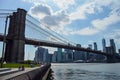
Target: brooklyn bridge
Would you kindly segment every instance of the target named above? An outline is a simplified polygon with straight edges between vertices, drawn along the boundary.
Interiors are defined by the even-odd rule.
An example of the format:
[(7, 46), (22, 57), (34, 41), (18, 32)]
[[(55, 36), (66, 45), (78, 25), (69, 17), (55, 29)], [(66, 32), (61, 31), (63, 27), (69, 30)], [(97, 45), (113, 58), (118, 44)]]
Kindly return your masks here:
[[(7, 15), (5, 24), (6, 22), (5, 29), (7, 26), (7, 24), (9, 24), (8, 27), (8, 32), (6, 32), (6, 29), (4, 33), (5, 34), (0, 34), (0, 41), (4, 42), (5, 47), (4, 45), (3, 48), (4, 46), (4, 51), (2, 55), (3, 60), (7, 62), (12, 62), (16, 63), (24, 61), (24, 57), (25, 51), (24, 53), (25, 48), (25, 44), (39, 46), (44, 46), (60, 48), (65, 48), (75, 50), (81, 51), (90, 52), (97, 54), (103, 55), (107, 57), (107, 62), (114, 62), (114, 59), (120, 59), (120, 56), (116, 56), (116, 55), (103, 52), (89, 49), (81, 47), (77, 47), (71, 43), (70, 42), (68, 43), (63, 40), (59, 39), (58, 37), (53, 34), (48, 32), (42, 28), (40, 27), (38, 27), (49, 35), (47, 36), (53, 36), (58, 38), (61, 42), (54, 42), (43, 40), (36, 39), (27, 37), (25, 36), (26, 22), (26, 21), (30, 23), (30, 25), (27, 25), (30, 27), (31, 25), (36, 26), (36, 24), (25, 16), (31, 17), (34, 18), (28, 14), (26, 13), (28, 12), (23, 9), (17, 9), (17, 11), (15, 11), (12, 13)], [(0, 15), (2, 15), (1, 13)]]

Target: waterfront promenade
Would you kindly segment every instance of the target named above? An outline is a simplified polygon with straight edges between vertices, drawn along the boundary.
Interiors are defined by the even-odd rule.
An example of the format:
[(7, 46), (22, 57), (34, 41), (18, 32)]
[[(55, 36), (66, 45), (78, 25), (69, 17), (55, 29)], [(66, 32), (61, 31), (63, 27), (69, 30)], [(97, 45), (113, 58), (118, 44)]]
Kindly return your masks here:
[[(50, 65), (42, 65), (39, 67), (30, 68), (26, 68), (23, 70), (19, 70), (18, 71), (11, 74), (7, 74), (7, 75), (0, 76), (0, 80), (14, 80), (12, 79), (19, 80), (34, 80), (32, 79), (39, 80), (46, 80), (48, 73), (49, 73)], [(14, 70), (18, 70), (16, 68), (11, 69)]]

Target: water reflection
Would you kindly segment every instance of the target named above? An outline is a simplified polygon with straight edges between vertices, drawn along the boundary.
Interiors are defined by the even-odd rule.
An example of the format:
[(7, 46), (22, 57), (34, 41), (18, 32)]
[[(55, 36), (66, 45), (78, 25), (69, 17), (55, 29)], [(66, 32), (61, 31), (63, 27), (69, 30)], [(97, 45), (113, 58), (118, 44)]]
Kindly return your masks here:
[[(100, 71), (98, 70), (97, 72), (97, 69), (100, 69), (95, 66), (93, 66), (95, 69), (93, 70), (89, 70), (89, 66), (91, 67), (90, 65), (87, 64), (83, 66), (84, 65), (78, 64), (80, 65), (76, 64), (78, 65), (74, 64), (70, 64), (66, 65), (60, 64), (62, 65), (52, 65), (51, 73), (48, 75), (50, 75), (48, 80), (119, 80), (120, 78), (120, 74), (116, 73), (116, 70), (111, 72), (112, 71), (105, 72), (107, 71)], [(86, 67), (86, 65), (88, 69), (87, 71), (85, 67)], [(103, 67), (107, 65), (105, 65), (104, 64), (102, 68), (105, 68)], [(96, 71), (94, 70), (96, 69)]]

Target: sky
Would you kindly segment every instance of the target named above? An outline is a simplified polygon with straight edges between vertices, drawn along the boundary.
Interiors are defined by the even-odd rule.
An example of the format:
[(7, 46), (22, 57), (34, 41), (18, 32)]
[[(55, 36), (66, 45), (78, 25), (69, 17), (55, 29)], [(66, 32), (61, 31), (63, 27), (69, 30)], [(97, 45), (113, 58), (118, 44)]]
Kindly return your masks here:
[[(16, 10), (17, 8), (21, 8), (25, 9), (28, 13), (29, 14), (34, 17), (38, 20), (43, 24), (49, 26), (49, 28), (68, 39), (68, 40), (78, 44), (80, 44), (84, 47), (88, 47), (88, 44), (92, 44), (95, 42), (97, 43), (98, 47), (98, 49), (102, 50), (102, 39), (105, 38), (106, 40), (107, 46), (109, 46), (109, 39), (114, 39), (116, 44), (117, 49), (119, 49), (120, 47), (120, 4), (119, 2), (120, 0), (1, 0), (0, 3), (0, 9), (5, 9)], [(34, 49), (34, 46), (30, 46), (26, 45), (26, 53), (25, 58), (29, 57), (27, 55), (31, 56), (30, 59), (33, 59), (34, 53), (36, 49)], [(0, 33), (3, 32), (4, 28), (0, 26)], [(2, 43), (0, 43), (1, 47), (0, 48), (1, 53), (2, 51)]]

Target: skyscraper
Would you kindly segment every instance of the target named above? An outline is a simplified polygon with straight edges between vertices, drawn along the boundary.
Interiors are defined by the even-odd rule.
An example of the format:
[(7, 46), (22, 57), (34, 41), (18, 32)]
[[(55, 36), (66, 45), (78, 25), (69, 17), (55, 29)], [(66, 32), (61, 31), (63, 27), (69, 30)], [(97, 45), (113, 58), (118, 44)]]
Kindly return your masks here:
[[(87, 59), (86, 57), (87, 60), (92, 60), (94, 57), (93, 58), (94, 54), (90, 52), (87, 52), (86, 55)], [(87, 49), (93, 50), (92, 49), (92, 44), (89, 44)]]
[(113, 54), (113, 51), (111, 45), (110, 47), (106, 47), (106, 52), (109, 54)]
[(113, 51), (113, 49), (110, 45), (109, 47), (106, 47), (106, 51), (108, 54), (112, 54), (112, 57), (107, 57), (107, 63), (116, 62), (115, 57), (114, 59), (115, 55)]
[(90, 49), (92, 49), (92, 44), (89, 44), (88, 47)]
[(52, 57), (52, 62), (57, 62), (57, 51), (54, 51), (54, 53)]
[(62, 53), (62, 62), (66, 62), (67, 57), (67, 53), (63, 52)]
[(43, 47), (38, 47), (38, 48), (35, 53), (35, 56), (34, 61), (37, 62), (48, 62), (48, 49), (42, 48)]
[(98, 43), (94, 42), (94, 50), (97, 51), (97, 44)]
[[(75, 50), (73, 57), (74, 61), (79, 60), (81, 60), (83, 58), (82, 51), (79, 51)], [(78, 47), (81, 47), (81, 45), (79, 44), (75, 45)]]
[(57, 51), (57, 62), (61, 62), (62, 60), (62, 48), (58, 48)]
[[(98, 54), (94, 54), (93, 58), (93, 62), (94, 61), (98, 60), (99, 55)], [(98, 43), (94, 42), (94, 50), (97, 51), (98, 49), (97, 48), (97, 44)]]
[[(64, 49), (64, 53), (66, 54), (66, 62), (72, 62), (73, 60), (73, 50), (69, 49)], [(70, 45), (69, 43), (68, 45)]]
[(106, 42), (104, 38), (103, 37), (102, 42), (103, 52), (106, 52)]
[(110, 45), (113, 51), (113, 53), (116, 53), (116, 47), (114, 41), (114, 39), (110, 39)]

